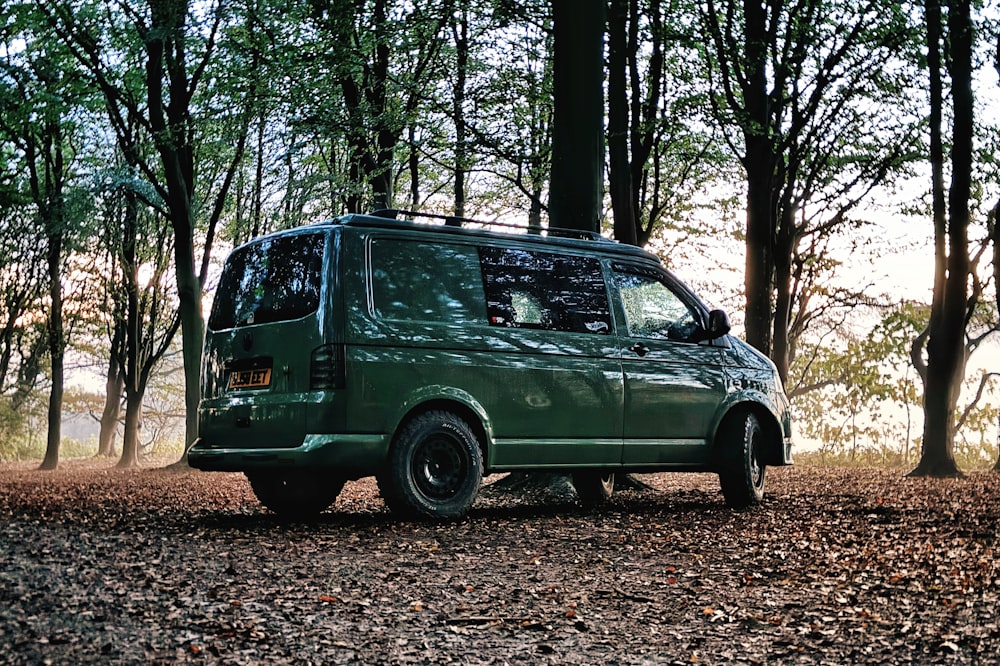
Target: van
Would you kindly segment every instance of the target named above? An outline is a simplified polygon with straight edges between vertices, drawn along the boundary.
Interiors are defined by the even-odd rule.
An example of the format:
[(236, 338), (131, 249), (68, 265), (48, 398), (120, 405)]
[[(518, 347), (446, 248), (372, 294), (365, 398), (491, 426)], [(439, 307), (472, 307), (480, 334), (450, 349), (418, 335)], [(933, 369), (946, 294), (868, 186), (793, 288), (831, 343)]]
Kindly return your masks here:
[(727, 314), (710, 309), (651, 253), (588, 233), (551, 229), (529, 230), (470, 220), (390, 210), (342, 218), (263, 236), (233, 250), (224, 265), (208, 322), (203, 359), (199, 436), (189, 453), (189, 463), (197, 469), (245, 473), (259, 501), (277, 514), (306, 517), (332, 505), (346, 481), (374, 475), (386, 505), (401, 516), (451, 520), (466, 515), (485, 475), (525, 469), (570, 473), (582, 503), (594, 505), (611, 497), (616, 474), (655, 472), (716, 472), (727, 505), (743, 509), (763, 500), (766, 466), (791, 464), (790, 408), (771, 360), (731, 335)]

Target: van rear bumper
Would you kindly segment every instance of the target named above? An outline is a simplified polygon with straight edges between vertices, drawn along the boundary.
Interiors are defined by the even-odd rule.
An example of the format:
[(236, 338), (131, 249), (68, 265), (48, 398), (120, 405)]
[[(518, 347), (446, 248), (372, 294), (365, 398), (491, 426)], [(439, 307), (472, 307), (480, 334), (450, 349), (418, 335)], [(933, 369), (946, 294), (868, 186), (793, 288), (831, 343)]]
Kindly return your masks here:
[(238, 472), (276, 468), (332, 468), (340, 470), (355, 478), (373, 474), (383, 467), (387, 456), (390, 439), (388, 435), (370, 434), (306, 435), (302, 445), (295, 448), (234, 448), (227, 443), (198, 438), (188, 453), (189, 464), (194, 468), (206, 471), (219, 471)]

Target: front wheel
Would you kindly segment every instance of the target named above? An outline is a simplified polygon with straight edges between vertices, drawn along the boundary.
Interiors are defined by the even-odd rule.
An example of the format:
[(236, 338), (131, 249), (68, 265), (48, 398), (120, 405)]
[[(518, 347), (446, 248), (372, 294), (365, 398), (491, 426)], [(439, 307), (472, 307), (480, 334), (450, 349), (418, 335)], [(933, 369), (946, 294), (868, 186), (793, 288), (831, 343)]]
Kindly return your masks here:
[(391, 510), (404, 516), (440, 519), (457, 519), (465, 515), (476, 497), (481, 483), (483, 470), (482, 452), (477, 438), (468, 424), (458, 416), (448, 411), (431, 411), (416, 417), (402, 429), (391, 448), (387, 469), (377, 477), (382, 497)]
[(762, 450), (764, 434), (757, 416), (750, 412), (744, 412), (727, 419), (721, 428), (717, 445), (721, 447), (721, 456), (719, 473), (721, 488), (727, 505), (732, 508), (743, 509), (759, 504), (764, 497), (765, 466), (762, 459)]
[(574, 486), (581, 504), (586, 507), (595, 507), (608, 501), (613, 494), (615, 482), (615, 473), (603, 470), (580, 470), (574, 472), (572, 476)]
[(245, 472), (255, 496), (263, 505), (280, 516), (288, 518), (307, 518), (319, 514), (334, 502), (345, 484), (345, 479), (333, 473), (310, 470), (282, 470), (274, 471)]

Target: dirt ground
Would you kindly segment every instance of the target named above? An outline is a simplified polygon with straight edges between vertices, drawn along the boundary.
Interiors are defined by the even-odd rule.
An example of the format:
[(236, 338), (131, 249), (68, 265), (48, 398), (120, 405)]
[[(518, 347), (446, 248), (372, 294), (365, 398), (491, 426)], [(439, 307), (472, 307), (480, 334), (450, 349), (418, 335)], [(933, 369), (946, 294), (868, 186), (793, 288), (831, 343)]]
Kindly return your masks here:
[(618, 492), (608, 506), (586, 511), (558, 492), (515, 493), (486, 485), (467, 520), (446, 524), (401, 522), (387, 513), (371, 480), (349, 483), (333, 508), (311, 523), (284, 523), (258, 505), (242, 475), (158, 470), (117, 471), (108, 462), (67, 462), (56, 472), (35, 472), (35, 464), (0, 465), (0, 663), (59, 663), (520, 664), (1000, 663), (1000, 574), (996, 540), (1000, 525), (1000, 475), (986, 473), (959, 480), (912, 480), (895, 471), (809, 468), (769, 469), (767, 501), (755, 510), (736, 513), (725, 508), (714, 475), (651, 475), (639, 477), (653, 489)]

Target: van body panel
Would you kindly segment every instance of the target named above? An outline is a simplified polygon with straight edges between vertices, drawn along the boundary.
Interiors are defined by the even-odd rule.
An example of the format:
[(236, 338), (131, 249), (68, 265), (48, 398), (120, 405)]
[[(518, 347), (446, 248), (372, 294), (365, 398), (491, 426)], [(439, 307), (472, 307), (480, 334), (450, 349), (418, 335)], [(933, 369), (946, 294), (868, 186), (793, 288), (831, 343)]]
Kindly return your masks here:
[(350, 346), (348, 368), (352, 399), (346, 428), (352, 432), (392, 432), (399, 424), (388, 419), (408, 412), (421, 403), (453, 399), (457, 396), (473, 396), (477, 411), (485, 412), (484, 427), (492, 434), (494, 451), (488, 453), (489, 464), (515, 464), (507, 440), (529, 438), (535, 441), (537, 449), (529, 458), (549, 464), (571, 464), (577, 457), (563, 445), (568, 438), (604, 440), (600, 461), (608, 465), (621, 462), (623, 382), (619, 360), (612, 358), (563, 355), (555, 361), (550, 354), (511, 351), (505, 352), (433, 349), (429, 347), (407, 350), (408, 363), (400, 365), (401, 348), (390, 346)]
[(291, 449), (279, 448), (260, 448), (251, 450), (243, 446), (235, 446), (231, 448), (209, 447), (200, 438), (190, 452), (196, 455), (197, 468), (210, 471), (250, 471), (274, 468), (318, 468), (335, 470), (347, 478), (359, 478), (367, 475), (384, 464), (390, 440), (386, 435), (343, 435), (307, 435), (300, 446)]
[[(724, 350), (712, 346), (641, 338), (624, 337), (622, 341), (621, 355), (626, 388), (624, 446), (622, 463), (627, 466), (671, 462), (696, 464), (707, 462), (710, 455), (709, 444), (720, 402), (724, 401), (730, 385), (724, 363)], [(641, 343), (647, 351), (640, 357), (630, 348)]]
[[(309, 391), (310, 354), (322, 342), (316, 314), (299, 320), (283, 323), (280, 328), (264, 325), (233, 329), (207, 336), (204, 360), (205, 370), (204, 395), (200, 410), (199, 434), (205, 442), (220, 446), (263, 447), (294, 447), (300, 445), (309, 430), (310, 405), (331, 399)], [(240, 388), (231, 387), (234, 373), (243, 372), (256, 367), (270, 372), (268, 386)], [(330, 409), (324, 409), (322, 420), (336, 428), (337, 422), (330, 423)], [(288, 339), (298, 340), (298, 344), (286, 345)]]
[(620, 438), (600, 439), (581, 437), (559, 439), (517, 438), (496, 439), (490, 460), (489, 469), (494, 472), (501, 471), (535, 469), (554, 469), (561, 470), (579, 467), (610, 469), (620, 468), (622, 442)]

